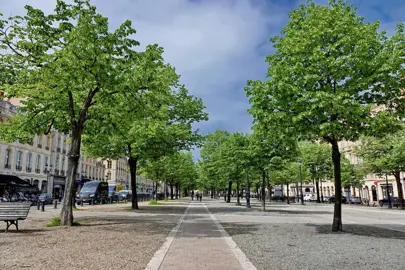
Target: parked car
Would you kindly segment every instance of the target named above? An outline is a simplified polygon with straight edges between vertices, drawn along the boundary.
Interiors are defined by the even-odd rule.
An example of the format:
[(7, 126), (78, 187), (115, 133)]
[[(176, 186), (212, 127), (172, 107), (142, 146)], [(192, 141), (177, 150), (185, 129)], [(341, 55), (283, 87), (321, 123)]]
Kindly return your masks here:
[[(335, 203), (335, 196), (331, 196), (328, 201), (330, 203)], [(342, 195), (342, 204), (346, 204), (347, 203), (347, 199), (346, 197)]]
[(306, 201), (310, 201), (310, 199), (311, 199), (313, 195), (311, 194), (305, 194), (303, 200)]
[(38, 201), (43, 202), (46, 204), (51, 204), (53, 203), (53, 199), (51, 195), (49, 194), (40, 194), (38, 198)]
[(89, 204), (94, 203), (106, 203), (108, 199), (108, 184), (107, 182), (99, 181), (93, 180), (95, 181), (90, 181), (85, 183), (81, 189), (79, 194), (77, 195), (76, 200), (79, 205), (88, 202)]
[(323, 202), (328, 203), (330, 201), (330, 197), (328, 196), (324, 196), (323, 198)]
[(351, 197), (350, 200), (350, 204), (361, 204), (361, 198), (356, 196), (355, 197)]
[(317, 195), (313, 195), (309, 200), (311, 202), (316, 202), (317, 200)]
[(114, 185), (109, 185), (108, 188), (108, 201), (111, 202), (117, 202), (118, 200), (118, 195), (116, 191), (116, 185), (112, 184)]
[(120, 201), (123, 200), (131, 200), (132, 195), (132, 191), (130, 190), (122, 190), (117, 193), (118, 196)]

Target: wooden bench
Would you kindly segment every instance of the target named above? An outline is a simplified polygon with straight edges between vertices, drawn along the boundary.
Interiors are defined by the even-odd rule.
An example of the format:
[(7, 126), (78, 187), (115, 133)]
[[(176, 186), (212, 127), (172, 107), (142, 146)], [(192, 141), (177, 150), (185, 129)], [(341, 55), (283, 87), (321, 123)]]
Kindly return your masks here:
[(18, 233), (18, 221), (21, 220), (25, 220), (29, 212), (31, 205), (31, 203), (19, 203), (1, 202), (0, 205), (0, 221), (2, 221), (6, 222), (7, 226), (5, 231), (6, 233), (11, 225), (15, 225), (17, 231)]

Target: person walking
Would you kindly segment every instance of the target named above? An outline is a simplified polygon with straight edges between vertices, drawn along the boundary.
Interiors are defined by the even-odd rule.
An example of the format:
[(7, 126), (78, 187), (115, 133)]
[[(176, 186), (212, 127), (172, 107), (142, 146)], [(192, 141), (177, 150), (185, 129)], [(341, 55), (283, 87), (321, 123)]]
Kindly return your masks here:
[(193, 192), (192, 190), (191, 195), (192, 200), (194, 200), (194, 190)]

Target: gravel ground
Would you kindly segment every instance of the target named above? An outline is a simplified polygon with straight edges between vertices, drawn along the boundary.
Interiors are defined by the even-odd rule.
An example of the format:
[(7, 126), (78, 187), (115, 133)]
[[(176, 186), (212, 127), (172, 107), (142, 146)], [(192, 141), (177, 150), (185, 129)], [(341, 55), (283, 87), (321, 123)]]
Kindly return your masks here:
[[(157, 250), (164, 242), (166, 237), (170, 231), (177, 223), (181, 215), (185, 211), (185, 207), (177, 207), (173, 210), (169, 210), (164, 207), (149, 207), (145, 206), (139, 211), (148, 215), (130, 213), (126, 215), (122, 213), (115, 215), (109, 211), (105, 213), (93, 213), (87, 210), (77, 211), (78, 221), (82, 222), (83, 226), (73, 227), (60, 227), (48, 228), (44, 226), (50, 219), (33, 215), (20, 223), (20, 232), (16, 233), (13, 226), (9, 233), (0, 235), (0, 269), (143, 269)], [(0, 230), (4, 229), (6, 225), (0, 224)], [(178, 214), (167, 215), (168, 212), (174, 212)], [(115, 208), (115, 212), (120, 211)]]
[(405, 233), (370, 226), (350, 225), (344, 225), (345, 232), (334, 234), (330, 232), (331, 228), (330, 224), (326, 225), (302, 224), (259, 224), (223, 223), (221, 224), (241, 249), (258, 269), (277, 269), (281, 270), (304, 269), (363, 269), (367, 270), (390, 269), (405, 269), (404, 247), (405, 243)]

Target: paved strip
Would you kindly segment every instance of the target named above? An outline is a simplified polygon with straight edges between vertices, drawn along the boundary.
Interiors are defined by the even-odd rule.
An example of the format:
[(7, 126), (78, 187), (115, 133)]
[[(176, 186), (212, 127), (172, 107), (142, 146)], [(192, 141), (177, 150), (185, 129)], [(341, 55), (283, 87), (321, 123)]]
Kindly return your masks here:
[(229, 247), (232, 251), (236, 257), (243, 270), (257, 270), (256, 268), (250, 261), (243, 252), (224, 229), (216, 217), (209, 211), (208, 207), (204, 204), (204, 206), (209, 214), (211, 218), (218, 228), (221, 233), (222, 236), (225, 240)]
[(158, 270), (160, 267), (173, 242), (179, 229), (185, 218), (186, 217), (189, 210), (190, 204), (189, 204), (187, 208), (177, 224), (170, 232), (166, 239), (165, 243), (161, 246), (159, 250), (157, 250), (145, 269), (146, 270)]
[(209, 211), (205, 204), (197, 202), (192, 202), (188, 209), (187, 214), (181, 223), (174, 240), (170, 246), (168, 251), (161, 264), (158, 270), (174, 270), (204, 269), (255, 270), (254, 266), (250, 262), (243, 253), (236, 245), (229, 236), (225, 237), (226, 233), (215, 217)]

